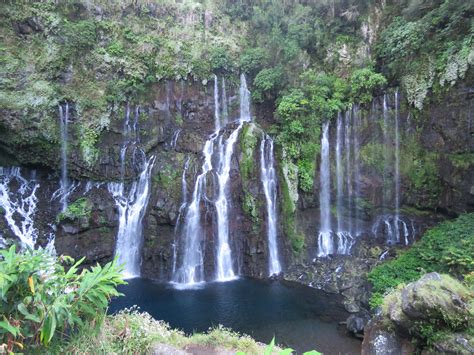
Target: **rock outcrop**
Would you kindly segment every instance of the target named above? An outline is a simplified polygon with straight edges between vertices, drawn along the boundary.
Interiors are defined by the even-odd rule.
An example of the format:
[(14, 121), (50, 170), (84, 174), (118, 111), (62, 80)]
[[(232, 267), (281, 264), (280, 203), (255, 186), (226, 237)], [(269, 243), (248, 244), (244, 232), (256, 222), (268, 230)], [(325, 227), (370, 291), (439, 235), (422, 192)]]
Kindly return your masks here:
[(385, 297), (381, 313), (369, 322), (365, 329), (364, 340), (362, 348), (362, 354), (411, 353), (414, 349), (407, 344), (416, 344), (419, 350), (427, 347), (443, 353), (456, 353), (467, 354), (471, 353), (474, 346), (474, 338), (469, 333), (469, 328), (474, 320), (472, 306), (472, 293), (459, 282), (448, 276), (435, 273), (429, 273), (402, 288), (391, 293)]

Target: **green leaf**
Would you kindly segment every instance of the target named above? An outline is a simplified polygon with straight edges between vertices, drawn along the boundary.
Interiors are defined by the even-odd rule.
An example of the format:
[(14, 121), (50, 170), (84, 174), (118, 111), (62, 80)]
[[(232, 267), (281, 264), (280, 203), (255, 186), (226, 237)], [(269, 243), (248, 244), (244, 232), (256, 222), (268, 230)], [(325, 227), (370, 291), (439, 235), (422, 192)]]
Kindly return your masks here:
[(275, 345), (275, 337), (273, 337), (270, 343), (266, 348), (264, 354), (265, 355), (271, 355), (272, 352)]
[(25, 305), (26, 304), (20, 303), (17, 307), (20, 313), (25, 316), (25, 319), (31, 320), (36, 323), (40, 323), (40, 321), (41, 321), (39, 317), (33, 314), (29, 313)]
[(4, 321), (0, 321), (0, 329), (3, 329), (10, 333), (15, 337), (17, 337), (20, 333), (20, 328), (18, 327), (16, 327), (10, 324), (6, 317), (4, 315)]

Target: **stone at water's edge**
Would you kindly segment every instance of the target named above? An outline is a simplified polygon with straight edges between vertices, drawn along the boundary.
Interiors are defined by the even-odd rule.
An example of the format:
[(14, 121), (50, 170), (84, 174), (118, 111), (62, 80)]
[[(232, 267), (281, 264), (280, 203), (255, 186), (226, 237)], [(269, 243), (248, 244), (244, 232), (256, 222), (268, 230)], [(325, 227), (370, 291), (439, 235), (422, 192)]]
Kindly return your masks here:
[(364, 333), (364, 340), (362, 344), (361, 355), (403, 355), (414, 354), (415, 348), (409, 341), (398, 336), (392, 331), (388, 330), (384, 327), (382, 317), (377, 317), (373, 319), (366, 325)]
[(189, 355), (192, 354), (188, 352), (170, 345), (165, 344), (161, 343), (156, 343), (152, 345), (149, 353), (152, 355)]
[(412, 353), (415, 349), (407, 346), (421, 336), (420, 331), (425, 326), (436, 324), (436, 332), (443, 331), (443, 337), (431, 344), (432, 348), (443, 353), (451, 353), (470, 354), (474, 348), (474, 338), (468, 334), (468, 328), (472, 318), (472, 306), (473, 294), (459, 282), (448, 276), (435, 273), (430, 273), (425, 275), (417, 281), (409, 284), (401, 290), (396, 290), (385, 297), (381, 313), (369, 322), (365, 328), (364, 340), (362, 346), (362, 354), (389, 354)]

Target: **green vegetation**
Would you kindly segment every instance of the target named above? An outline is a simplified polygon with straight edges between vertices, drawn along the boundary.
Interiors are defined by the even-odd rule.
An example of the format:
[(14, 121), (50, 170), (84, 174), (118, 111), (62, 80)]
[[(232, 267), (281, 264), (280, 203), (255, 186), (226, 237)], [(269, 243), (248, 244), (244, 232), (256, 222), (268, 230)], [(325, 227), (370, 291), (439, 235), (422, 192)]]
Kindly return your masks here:
[(252, 221), (252, 228), (254, 233), (258, 233), (261, 225), (260, 206), (261, 204), (249, 190), (249, 186), (251, 181), (254, 177), (259, 175), (259, 172), (255, 163), (255, 155), (258, 150), (257, 147), (258, 141), (262, 134), (262, 130), (252, 123), (243, 127), (240, 136), (240, 145), (241, 157), (239, 161), (239, 165), (240, 175), (242, 180), (243, 190), (242, 206), (243, 210)]
[(375, 93), (380, 94), (383, 87), (387, 84), (387, 80), (383, 75), (379, 73), (375, 73), (371, 68), (362, 68), (354, 71), (350, 79), (351, 84), (351, 91), (353, 102), (358, 102), (362, 104), (367, 104), (371, 102)]
[(376, 55), (382, 71), (391, 81), (400, 77), (409, 101), (415, 108), (422, 109), (429, 90), (439, 92), (454, 85), (458, 80), (463, 79), (474, 58), (472, 54), (472, 40), (473, 30), (470, 19), (473, 8), (472, 3), (455, 0), (445, 0), (425, 1), (405, 0), (398, 6), (391, 6), (386, 16), (391, 23), (381, 32), (379, 41), (376, 46)]
[(297, 167), (291, 163), (287, 163), (282, 166), (281, 176), (284, 176), (281, 180), (281, 189), (282, 193), (281, 198), (281, 213), (283, 224), (283, 228), (285, 235), (289, 240), (294, 254), (299, 255), (303, 251), (305, 244), (305, 239), (303, 234), (298, 232), (295, 219), (296, 206), (297, 198), (298, 198), (296, 189)]
[(120, 294), (116, 291), (116, 286), (124, 283), (120, 274), (120, 270), (115, 261), (107, 264), (103, 267), (99, 266), (78, 273), (78, 268), (84, 258), (75, 263), (71, 258), (67, 257), (56, 258), (42, 250), (27, 250), (23, 252), (17, 253), (14, 245), (8, 250), (0, 251), (0, 313), (2, 317), (0, 324), (0, 347), (9, 352), (21, 350), (26, 346), (30, 349), (38, 349), (61, 337), (82, 330), (88, 332), (92, 329), (100, 327), (110, 298)]
[(453, 221), (444, 222), (426, 232), (420, 241), (416, 243), (408, 250), (403, 252), (395, 259), (377, 266), (369, 273), (369, 281), (373, 284), (371, 303), (372, 307), (379, 306), (385, 294), (399, 285), (418, 279), (422, 274), (433, 271), (452, 274), (457, 277), (464, 277), (474, 271), (474, 213), (463, 215)]
[(67, 219), (74, 220), (84, 219), (87, 220), (89, 219), (92, 211), (92, 204), (87, 197), (82, 197), (68, 205), (65, 211), (58, 214), (57, 219), (56, 217), (57, 223)]
[[(196, 333), (188, 337), (180, 330), (171, 329), (167, 323), (153, 319), (147, 312), (140, 312), (138, 308), (124, 310), (112, 316), (106, 316), (100, 329), (93, 332), (89, 331), (82, 331), (75, 334), (66, 342), (51, 344), (50, 353), (73, 353), (136, 354), (150, 353), (154, 345), (159, 344), (168, 345), (176, 349), (185, 349), (189, 346), (200, 346), (210, 350), (215, 348), (231, 350), (239, 354), (291, 354), (290, 349), (282, 350), (276, 346), (274, 340), (266, 347), (246, 335), (242, 335), (221, 326), (211, 328), (205, 333)], [(312, 351), (304, 354), (308, 355), (318, 355), (318, 352)]]

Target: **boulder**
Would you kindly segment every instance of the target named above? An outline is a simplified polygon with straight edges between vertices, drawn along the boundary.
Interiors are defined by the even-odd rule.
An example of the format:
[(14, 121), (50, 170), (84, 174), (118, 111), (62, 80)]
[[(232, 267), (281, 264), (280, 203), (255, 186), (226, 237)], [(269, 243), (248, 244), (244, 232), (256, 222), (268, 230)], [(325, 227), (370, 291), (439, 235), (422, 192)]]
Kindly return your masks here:
[(425, 275), (419, 280), (413, 283), (408, 284), (401, 292), (401, 309), (405, 315), (414, 320), (423, 320), (440, 319), (450, 327), (455, 328), (465, 325), (469, 318), (469, 306), (467, 303), (467, 290), (459, 283), (447, 276), (438, 274), (433, 272)]
[(445, 354), (474, 354), (474, 337), (471, 335), (463, 333), (455, 333), (446, 336), (439, 340), (434, 343), (433, 346), (436, 351)]
[(366, 325), (364, 333), (364, 339), (362, 344), (361, 353), (363, 355), (395, 355), (410, 354), (414, 353), (415, 348), (408, 340), (401, 337), (396, 333), (387, 328), (383, 317), (379, 315), (379, 316), (373, 319)]

